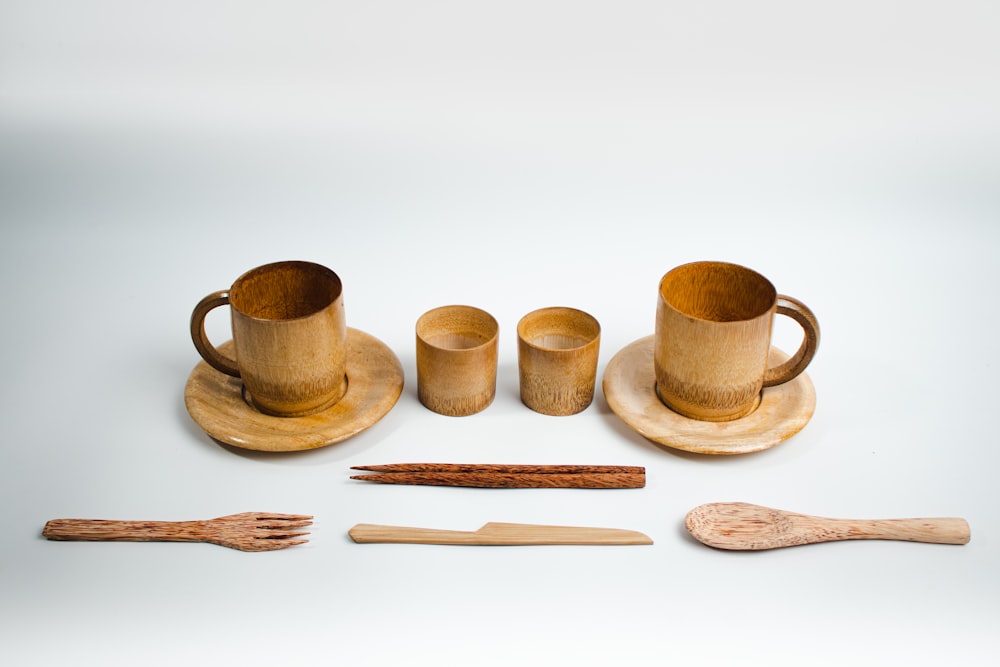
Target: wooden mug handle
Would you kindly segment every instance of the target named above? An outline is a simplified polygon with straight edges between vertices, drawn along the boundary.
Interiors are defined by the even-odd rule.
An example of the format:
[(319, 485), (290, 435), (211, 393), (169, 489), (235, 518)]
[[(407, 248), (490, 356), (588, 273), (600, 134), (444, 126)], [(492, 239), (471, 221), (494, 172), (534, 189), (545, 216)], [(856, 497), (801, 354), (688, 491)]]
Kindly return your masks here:
[(240, 373), (236, 362), (220, 353), (209, 340), (206, 332), (204, 323), (207, 315), (214, 308), (229, 304), (229, 290), (214, 292), (202, 299), (195, 308), (192, 314), (190, 328), (192, 340), (197, 350), (207, 363), (217, 370), (233, 377), (240, 377)]
[(777, 299), (777, 313), (788, 316), (797, 321), (802, 327), (804, 334), (803, 342), (796, 353), (784, 363), (769, 369), (765, 372), (763, 386), (768, 387), (782, 384), (793, 379), (805, 370), (815, 354), (818, 347), (820, 334), (818, 320), (809, 308), (803, 303), (794, 298), (778, 294)]

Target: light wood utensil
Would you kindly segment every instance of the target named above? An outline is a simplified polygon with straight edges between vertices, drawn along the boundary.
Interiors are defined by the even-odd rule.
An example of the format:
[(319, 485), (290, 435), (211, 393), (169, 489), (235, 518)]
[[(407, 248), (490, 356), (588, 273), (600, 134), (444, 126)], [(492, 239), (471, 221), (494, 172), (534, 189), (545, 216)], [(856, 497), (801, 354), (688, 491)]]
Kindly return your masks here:
[(705, 544), (716, 548), (732, 550), (761, 550), (831, 541), (868, 539), (909, 541), (946, 544), (967, 544), (970, 539), (970, 529), (966, 520), (959, 518), (928, 518), (865, 520), (835, 519), (805, 515), (741, 502), (706, 503), (691, 510), (686, 516), (685, 524), (691, 535)]
[(312, 516), (248, 512), (199, 521), (133, 521), (78, 519), (55, 519), (47, 522), (42, 533), (47, 539), (71, 541), (143, 541), (206, 542), (243, 551), (270, 551), (305, 543), (309, 540), (297, 539), (309, 533), (296, 530), (311, 525)]
[(641, 545), (654, 543), (649, 537), (640, 532), (622, 529), (541, 525), (491, 522), (474, 531), (460, 531), (364, 524), (358, 524), (350, 529), (349, 535), (357, 543), (387, 543), (498, 546), (537, 545)]

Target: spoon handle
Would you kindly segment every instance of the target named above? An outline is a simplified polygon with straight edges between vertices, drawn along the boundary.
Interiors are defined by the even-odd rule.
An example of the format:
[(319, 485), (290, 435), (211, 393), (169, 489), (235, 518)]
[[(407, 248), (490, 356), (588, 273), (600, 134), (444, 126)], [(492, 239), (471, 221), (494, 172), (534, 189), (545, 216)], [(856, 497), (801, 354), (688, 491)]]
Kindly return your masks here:
[(966, 520), (961, 518), (915, 518), (909, 519), (859, 520), (831, 519), (823, 519), (818, 522), (829, 528), (833, 528), (836, 535), (831, 535), (830, 539), (871, 539), (896, 540), (945, 544), (967, 544), (970, 539), (970, 529)]

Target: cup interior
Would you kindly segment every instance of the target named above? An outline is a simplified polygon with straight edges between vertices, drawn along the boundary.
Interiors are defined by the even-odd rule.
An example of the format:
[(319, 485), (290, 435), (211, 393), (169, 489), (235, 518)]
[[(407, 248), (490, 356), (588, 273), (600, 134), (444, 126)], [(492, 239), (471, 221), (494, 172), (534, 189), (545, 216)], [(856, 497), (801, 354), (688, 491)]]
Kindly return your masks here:
[(416, 328), (417, 336), (427, 344), (441, 349), (456, 350), (474, 349), (490, 342), (498, 336), (499, 326), (495, 319), (485, 311), (469, 306), (445, 306), (427, 312), (419, 318)]
[(249, 317), (270, 320), (290, 320), (306, 317), (323, 310), (342, 295), (342, 284), (338, 276), (328, 268), (308, 262), (282, 262), (258, 267), (241, 276), (230, 291), (230, 305)]
[(740, 321), (754, 319), (770, 311), (776, 302), (777, 292), (771, 282), (755, 271), (738, 265), (720, 262), (696, 262), (678, 267), (665, 274), (660, 284), (660, 297), (669, 305), (680, 313), (696, 319), (718, 322)]
[(585, 346), (600, 336), (600, 326), (597, 320), (587, 313), (575, 309), (555, 307), (536, 310), (524, 316), (518, 324), (518, 335), (523, 341), (537, 348), (552, 350), (570, 350)]

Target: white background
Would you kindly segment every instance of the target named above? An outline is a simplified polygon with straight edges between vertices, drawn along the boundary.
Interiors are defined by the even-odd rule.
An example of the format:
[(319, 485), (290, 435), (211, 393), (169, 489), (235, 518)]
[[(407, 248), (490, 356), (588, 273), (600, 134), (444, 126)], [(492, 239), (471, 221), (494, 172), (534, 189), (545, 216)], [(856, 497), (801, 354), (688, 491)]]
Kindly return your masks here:
[[(0, 1), (0, 278), (2, 285), (0, 416), (0, 659), (7, 664), (733, 664), (988, 664), (1000, 613), (996, 294), (1000, 271), (1000, 4), (974, 1), (532, 2)], [(816, 416), (799, 436), (767, 452), (733, 458), (687, 455), (651, 444), (611, 414), (601, 391), (588, 411), (566, 419), (533, 414), (517, 398), (515, 324), (538, 306), (565, 305), (588, 310), (604, 325), (599, 376), (616, 351), (653, 331), (656, 283), (669, 267), (703, 258), (751, 265), (814, 309), (823, 327), (819, 353), (808, 371), (818, 393)], [(398, 405), (372, 429), (339, 445), (294, 455), (265, 455), (221, 447), (202, 434), (183, 409), (183, 387), (198, 358), (186, 331), (193, 304), (255, 265), (283, 259), (317, 260), (343, 277), (349, 325), (379, 337), (399, 355), (407, 380)], [(687, 537), (681, 519), (696, 504), (738, 499), (819, 515), (850, 517), (963, 516), (973, 529), (967, 546), (852, 541), (757, 553), (716, 552)], [(492, 407), (470, 418), (448, 418), (426, 411), (416, 399), (413, 325), (421, 312), (452, 302), (488, 309), (501, 324), (498, 394)], [(195, 519), (253, 510), (315, 514), (309, 545), (255, 555), (207, 545), (48, 543), (39, 533), (50, 518)], [(647, 466), (648, 486), (640, 491), (482, 490), (365, 485), (348, 479), (350, 465), (408, 461), (635, 464)], [(622, 527), (645, 531), (653, 547), (454, 547), (352, 544), (345, 533), (357, 521), (472, 530), (488, 520)], [(786, 350), (798, 344), (796, 326), (782, 324), (775, 339)], [(225, 313), (209, 321), (214, 340), (228, 337)]]

